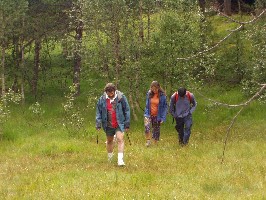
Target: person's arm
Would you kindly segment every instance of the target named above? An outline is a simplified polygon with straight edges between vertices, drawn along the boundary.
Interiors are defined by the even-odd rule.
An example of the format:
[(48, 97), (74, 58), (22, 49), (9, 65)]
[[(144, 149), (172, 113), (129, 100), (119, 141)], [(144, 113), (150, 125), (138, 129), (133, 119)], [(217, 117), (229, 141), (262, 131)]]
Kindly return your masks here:
[(175, 104), (174, 100), (175, 102), (175, 97), (173, 94), (170, 99), (170, 102), (169, 111), (172, 116), (175, 117), (175, 105), (173, 104)]
[(146, 100), (144, 113), (144, 117), (150, 117), (150, 114), (149, 109), (150, 109), (149, 106), (150, 106), (149, 103), (150, 105), (149, 98), (149, 91), (146, 95)]
[(195, 111), (197, 104), (197, 103), (193, 94), (191, 94), (191, 104), (190, 113), (193, 113)]
[(130, 108), (129, 104), (125, 95), (123, 97), (124, 101), (123, 103), (125, 104), (124, 107), (125, 108), (123, 113), (124, 113), (125, 120), (124, 122), (124, 126), (126, 127), (124, 127), (126, 130), (130, 128)]
[(163, 95), (163, 99), (162, 97), (163, 101), (163, 111), (162, 122), (165, 122), (166, 120), (166, 118), (168, 110), (167, 98), (166, 95)]
[(96, 108), (96, 128), (97, 130), (101, 129), (102, 117), (102, 109), (100, 105), (100, 102), (101, 98), (100, 98), (97, 103)]

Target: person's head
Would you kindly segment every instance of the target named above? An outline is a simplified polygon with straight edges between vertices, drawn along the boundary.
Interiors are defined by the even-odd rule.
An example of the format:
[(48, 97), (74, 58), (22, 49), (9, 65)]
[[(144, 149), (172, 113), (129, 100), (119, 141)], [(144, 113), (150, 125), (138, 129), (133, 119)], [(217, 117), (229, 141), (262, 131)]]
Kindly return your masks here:
[(182, 87), (178, 89), (178, 94), (180, 97), (184, 97), (186, 93), (186, 88)]
[(112, 99), (113, 97), (114, 99), (116, 88), (116, 86), (112, 83), (107, 83), (104, 89), (104, 90), (108, 96), (108, 97)]
[(160, 84), (156, 81), (152, 81), (152, 82), (150, 86), (150, 90), (155, 94), (157, 94), (160, 88)]
[(163, 93), (164, 93), (164, 92), (160, 85), (158, 81), (152, 81), (151, 86), (150, 84), (151, 96), (152, 97), (155, 95), (153, 94)]

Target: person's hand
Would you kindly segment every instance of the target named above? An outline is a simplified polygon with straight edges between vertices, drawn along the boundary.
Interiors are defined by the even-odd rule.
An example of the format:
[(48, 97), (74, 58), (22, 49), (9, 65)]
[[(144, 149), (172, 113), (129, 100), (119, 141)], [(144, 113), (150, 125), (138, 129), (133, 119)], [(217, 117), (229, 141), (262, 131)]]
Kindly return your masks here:
[(125, 128), (125, 131), (128, 132), (129, 130), (129, 128)]
[(96, 130), (99, 131), (100, 131), (101, 128), (100, 127), (96, 127)]
[(160, 124), (163, 124), (163, 121), (160, 121)]

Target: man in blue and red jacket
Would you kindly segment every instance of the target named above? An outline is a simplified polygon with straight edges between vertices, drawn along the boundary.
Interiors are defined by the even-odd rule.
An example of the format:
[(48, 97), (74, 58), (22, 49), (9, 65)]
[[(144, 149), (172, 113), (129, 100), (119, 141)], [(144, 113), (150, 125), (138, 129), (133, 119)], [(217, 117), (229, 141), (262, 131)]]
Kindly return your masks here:
[(113, 139), (115, 134), (117, 139), (118, 147), (118, 166), (124, 166), (125, 164), (123, 159), (124, 153), (124, 132), (128, 130), (130, 125), (130, 108), (126, 96), (122, 92), (118, 91), (113, 83), (108, 83), (105, 87), (103, 95), (99, 99), (97, 103), (96, 110), (96, 130), (100, 130), (102, 126), (104, 131), (105, 131), (107, 139), (106, 147), (108, 154), (108, 159), (110, 162), (113, 156), (114, 143)]
[(178, 89), (178, 92), (176, 92), (171, 96), (170, 103), (170, 107), (169, 111), (176, 121), (176, 125), (175, 127), (178, 133), (179, 141), (180, 146), (181, 145), (187, 145), (190, 137), (192, 124), (192, 114), (195, 110), (197, 105), (194, 95), (182, 87)]

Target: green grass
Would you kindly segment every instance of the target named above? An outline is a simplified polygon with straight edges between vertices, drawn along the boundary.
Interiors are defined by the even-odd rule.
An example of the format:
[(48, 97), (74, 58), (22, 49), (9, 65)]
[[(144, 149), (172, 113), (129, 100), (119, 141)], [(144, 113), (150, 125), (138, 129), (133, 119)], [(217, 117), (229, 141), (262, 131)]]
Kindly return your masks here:
[[(84, 110), (84, 116), (86, 124), (86, 133), (69, 134), (62, 126), (63, 111), (60, 107), (64, 99), (54, 98), (40, 103), (45, 112), (40, 118), (30, 112), (27, 105), (20, 109), (16, 106), (11, 107), (11, 116), (8, 122), (4, 124), (0, 145), (0, 199), (242, 199), (265, 199), (266, 169), (265, 153), (266, 149), (265, 136), (265, 118), (266, 106), (254, 101), (249, 107), (245, 108), (234, 124), (228, 139), (223, 164), (222, 159), (225, 135), (230, 122), (239, 109), (229, 109), (225, 107), (215, 107), (194, 92), (198, 102), (198, 107), (194, 115), (194, 123), (189, 146), (182, 148), (177, 145), (177, 136), (170, 115), (167, 121), (162, 127), (161, 134), (161, 140), (157, 146), (153, 145), (149, 148), (145, 148), (142, 117), (142, 113), (139, 113), (139, 122), (133, 121), (129, 134), (132, 146), (126, 137), (125, 160), (126, 166), (122, 168), (117, 167), (117, 148), (116, 146), (114, 160), (108, 164), (105, 146), (105, 136), (102, 131), (98, 133), (99, 144), (96, 143), (97, 133), (94, 129), (94, 110)], [(246, 101), (237, 88), (226, 91), (219, 87), (209, 87), (201, 91), (208, 97), (227, 103), (238, 104)], [(85, 107), (86, 102), (83, 97), (79, 106)]]
[(183, 148), (177, 146), (175, 133), (171, 132), (168, 136), (163, 132), (162, 139), (158, 145), (147, 149), (144, 145), (142, 132), (130, 132), (132, 146), (126, 141), (125, 161), (127, 165), (123, 168), (117, 167), (115, 157), (112, 163), (108, 163), (104, 142), (104, 138), (101, 134), (98, 145), (95, 137), (76, 139), (65, 137), (58, 137), (56, 133), (50, 134), (45, 132), (16, 142), (2, 142), (0, 150), (2, 155), (0, 159), (1, 167), (0, 197), (4, 199), (176, 199), (265, 199), (265, 161), (262, 156), (265, 155), (265, 142), (262, 138), (247, 140), (234, 139), (228, 144), (224, 163), (221, 165), (222, 143), (218, 141), (206, 140), (200, 140), (192, 136), (190, 146)]

